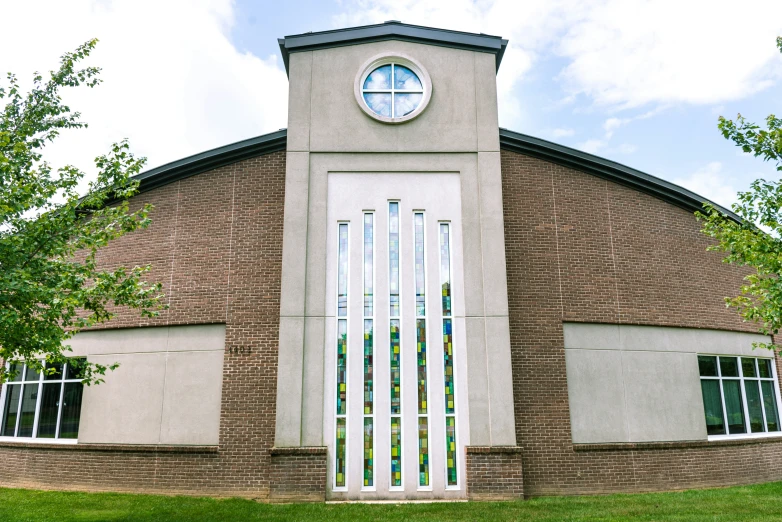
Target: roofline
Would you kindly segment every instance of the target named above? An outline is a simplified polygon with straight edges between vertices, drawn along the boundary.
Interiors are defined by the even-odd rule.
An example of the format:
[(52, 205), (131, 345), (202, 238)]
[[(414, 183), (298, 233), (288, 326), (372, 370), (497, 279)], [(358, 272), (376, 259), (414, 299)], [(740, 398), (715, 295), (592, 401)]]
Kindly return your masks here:
[(610, 160), (575, 149), (531, 136), (500, 128), (500, 148), (534, 157), (571, 168), (641, 191), (692, 212), (703, 210), (704, 203), (709, 203), (721, 213), (738, 222), (742, 221), (738, 215), (716, 203), (687, 189), (654, 176)]
[[(499, 128), (500, 149), (519, 153), (578, 170), (643, 192), (692, 212), (703, 210), (703, 203), (710, 203), (720, 212), (741, 223), (741, 218), (731, 211), (689, 190), (651, 175), (610, 160), (542, 139), (501, 128)], [(140, 181), (139, 192), (145, 192), (176, 181), (247, 159), (287, 149), (287, 128), (274, 132), (223, 146), (175, 161), (138, 174), (133, 179)]]
[(289, 53), (308, 51), (382, 41), (396, 40), (490, 53), (495, 55), (496, 70), (498, 70), (509, 40), (496, 36), (405, 24), (393, 20), (378, 24), (285, 36), (278, 41), (286, 71), (289, 74)]

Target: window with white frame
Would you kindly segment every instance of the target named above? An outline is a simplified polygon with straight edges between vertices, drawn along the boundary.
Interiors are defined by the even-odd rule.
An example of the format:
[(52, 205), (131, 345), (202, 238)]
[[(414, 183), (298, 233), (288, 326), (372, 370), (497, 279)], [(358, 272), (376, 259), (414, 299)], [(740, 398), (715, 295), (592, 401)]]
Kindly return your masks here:
[(38, 372), (25, 364), (10, 363), (9, 372), (16, 375), (3, 386), (0, 437), (10, 437), (22, 439), (64, 440), (76, 440), (78, 436), (83, 388), (81, 370), (76, 359), (72, 359), (70, 363), (47, 365), (45, 372)]
[(780, 432), (779, 405), (775, 371), (772, 359), (749, 357), (699, 355), (698, 360), (708, 436), (752, 435), (752, 434)]

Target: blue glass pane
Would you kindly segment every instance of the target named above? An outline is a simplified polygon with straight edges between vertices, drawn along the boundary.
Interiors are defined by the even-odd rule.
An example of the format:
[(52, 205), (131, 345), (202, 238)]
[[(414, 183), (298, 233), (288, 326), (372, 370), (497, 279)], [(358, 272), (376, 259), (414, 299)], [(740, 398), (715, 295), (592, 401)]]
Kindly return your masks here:
[(406, 67), (398, 65), (395, 65), (394, 69), (394, 88), (397, 90), (422, 90), (422, 84), (416, 74)]
[(391, 94), (387, 93), (364, 93), (364, 98), (367, 105), (372, 111), (379, 115), (387, 117), (391, 117)]
[(423, 97), (423, 93), (407, 93), (403, 94), (395, 94), (395, 117), (402, 117), (414, 111), (420, 104)]
[(378, 68), (371, 72), (367, 77), (364, 83), (364, 89), (366, 90), (391, 89), (391, 65), (386, 65)]

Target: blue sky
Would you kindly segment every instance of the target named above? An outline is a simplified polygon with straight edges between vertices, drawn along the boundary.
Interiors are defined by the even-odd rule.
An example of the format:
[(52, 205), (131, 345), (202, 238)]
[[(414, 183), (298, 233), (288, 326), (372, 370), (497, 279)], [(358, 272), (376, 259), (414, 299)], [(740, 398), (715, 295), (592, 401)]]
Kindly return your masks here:
[(782, 34), (782, 3), (777, 0), (748, 0), (740, 4), (719, 0), (522, 0), (289, 0), (285, 2), (234, 0), (71, 0), (67, 3), (45, 0), (33, 0), (0, 6), (0, 17), (18, 21), (0, 35), (0, 68), (16, 71), (24, 78), (33, 71), (53, 68), (57, 55), (96, 35), (102, 41), (92, 60), (103, 68), (104, 83), (93, 92), (68, 94), (67, 100), (92, 124), (90, 130), (67, 136), (49, 151), (52, 162), (84, 165), (118, 138), (129, 137), (135, 151), (148, 157), (151, 167), (230, 142), (286, 127), (287, 84), (276, 39), (285, 35), (398, 19), (408, 23), (501, 35), (511, 41), (498, 76), (500, 126), (591, 152), (675, 182), (726, 205), (756, 177), (776, 178), (774, 167), (743, 154), (719, 134), (716, 125), (718, 115), (733, 117), (739, 112), (758, 122), (770, 113), (782, 114), (782, 56), (775, 50), (774, 37)]

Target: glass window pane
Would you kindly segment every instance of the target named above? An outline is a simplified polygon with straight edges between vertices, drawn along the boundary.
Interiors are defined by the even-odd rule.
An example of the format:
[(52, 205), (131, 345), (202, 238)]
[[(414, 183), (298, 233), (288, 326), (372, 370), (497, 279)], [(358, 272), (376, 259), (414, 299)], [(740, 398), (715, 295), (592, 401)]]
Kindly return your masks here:
[(773, 375), (771, 369), (771, 360), (767, 359), (758, 359), (759, 373), (760, 378), (772, 378)]
[(423, 89), (421, 81), (413, 71), (406, 67), (399, 65), (394, 65), (394, 88), (397, 90), (421, 90)]
[(773, 382), (769, 381), (761, 381), (761, 385), (768, 429), (769, 432), (780, 431), (779, 416), (777, 408), (777, 400)]
[(717, 367), (717, 362), (715, 356), (698, 356), (698, 362), (700, 374), (702, 376), (718, 376)]
[(457, 485), (457, 468), (456, 429), (456, 425), (455, 418), (449, 415), (446, 419), (446, 435), (447, 479), (447, 486), (453, 486)]
[(416, 299), (416, 317), (424, 317), (426, 314), (425, 283), (425, 255), (424, 251), (425, 247), (424, 230), (424, 215), (421, 213), (414, 213), (414, 268)]
[(396, 93), (394, 101), (395, 106), (394, 109), (395, 117), (398, 118), (411, 113), (421, 104), (423, 97), (423, 93)]
[(452, 315), (451, 306), (451, 287), (450, 264), (450, 230), (448, 224), (440, 224), (440, 248), (441, 266), (440, 270), (441, 276), (442, 304), (442, 312), (443, 316), (448, 317)]
[(337, 425), (336, 430), (336, 448), (335, 463), (336, 467), (335, 474), (335, 487), (344, 487), (346, 484), (346, 420), (344, 417), (336, 418)]
[(373, 316), (373, 294), (374, 272), (374, 258), (373, 254), (374, 240), (373, 214), (367, 212), (364, 216), (364, 316), (369, 317)]
[(391, 93), (364, 93), (364, 98), (367, 105), (372, 111), (381, 116), (391, 117)]
[(390, 321), (390, 387), (391, 409), (391, 414), (401, 414), (401, 362), (400, 339), (400, 322), (397, 318)]
[(391, 65), (385, 65), (380, 67), (379, 67), (370, 73), (365, 80), (363, 88), (372, 90), (383, 89), (391, 90)]
[(418, 437), (419, 439), (419, 486), (429, 486), (429, 462), (428, 439), (428, 417), (419, 417), (418, 421), (419, 429)]
[(400, 311), (399, 277), (400, 255), (399, 240), (400, 242), (399, 229), (399, 202), (389, 202), (389, 300), (389, 313), (390, 317), (399, 317)]
[(724, 380), (723, 385), (725, 404), (729, 434), (746, 433), (746, 430), (741, 393), (739, 381), (735, 380)]
[(373, 420), (370, 416), (364, 419), (364, 480), (363, 485), (366, 487), (373, 487), (373, 454), (374, 450), (373, 445)]
[(373, 320), (367, 318), (364, 322), (364, 414), (373, 414), (373, 393), (374, 389), (373, 384)]
[(45, 373), (44, 380), (61, 380), (63, 376), (62, 374), (63, 364), (61, 363), (57, 363), (55, 364), (47, 364), (46, 368), (49, 370), (54, 369), (55, 371), (51, 374), (48, 373), (48, 371)]
[(12, 380), (11, 378), (9, 382), (21, 382), (23, 378), (24, 366), (23, 364), (15, 363), (11, 363), (9, 367), (9, 373), (16, 373)]
[(18, 410), (19, 400), (21, 393), (21, 385), (8, 385), (6, 392), (5, 403), (3, 407), (3, 418), (2, 431), (0, 435), (13, 437), (15, 433)]
[(84, 378), (84, 370), (83, 366), (86, 362), (86, 359), (80, 358), (74, 358), (69, 360), (66, 366), (66, 372), (65, 379), (78, 379), (80, 380)]
[(348, 226), (345, 222), (338, 225), (338, 302), (337, 306), (338, 310), (338, 316), (343, 317), (347, 316), (348, 284)]
[(722, 377), (739, 377), (738, 363), (736, 357), (719, 357), (720, 367)]
[(401, 417), (391, 417), (391, 487), (397, 487), (402, 486), (402, 434)]
[(22, 402), (17, 437), (32, 437), (35, 417), (35, 412), (39, 385), (36, 383), (23, 385), (22, 396)]
[(747, 403), (748, 413), (750, 424), (750, 429), (752, 433), (761, 432), (765, 431), (764, 427), (760, 393), (758, 385), (758, 381), (750, 380), (744, 382)]
[(347, 320), (341, 318), (338, 322), (337, 355), (337, 378), (336, 415), (346, 415), (346, 398), (347, 342)]
[(741, 358), (743, 377), (757, 377), (755, 366), (755, 358)]
[(39, 417), (37, 437), (44, 438), (54, 438), (56, 434), (57, 421), (62, 383), (47, 383), (43, 385), (43, 393), (41, 399), (41, 407)]
[(59, 438), (72, 439), (78, 438), (78, 434), (82, 401), (83, 384), (78, 381), (73, 383), (65, 383), (64, 386), (60, 427)]
[(417, 360), (418, 396), (418, 414), (427, 414), (427, 357), (426, 334), (426, 319), (417, 319), (416, 324)]
[(24, 381), (38, 381), (40, 377), (40, 373), (36, 370), (26, 365), (25, 364), (26, 369)]
[(719, 381), (715, 380), (701, 380), (701, 384), (708, 435), (722, 435), (726, 433), (723, 415), (722, 402), (720, 392)]

